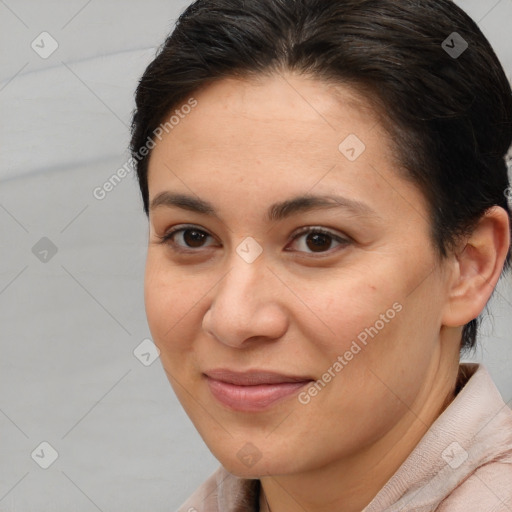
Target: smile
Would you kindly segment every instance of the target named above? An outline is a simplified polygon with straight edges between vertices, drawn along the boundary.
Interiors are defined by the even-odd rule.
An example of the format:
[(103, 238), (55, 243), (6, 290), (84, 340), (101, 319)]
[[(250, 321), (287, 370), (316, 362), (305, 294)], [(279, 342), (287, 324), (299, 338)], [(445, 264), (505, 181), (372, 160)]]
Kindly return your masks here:
[(210, 391), (217, 401), (233, 410), (245, 412), (251, 412), (263, 411), (278, 401), (296, 393), (303, 387), (313, 381), (309, 377), (292, 377), (269, 372), (255, 372), (237, 373), (224, 370), (215, 370), (205, 375)]

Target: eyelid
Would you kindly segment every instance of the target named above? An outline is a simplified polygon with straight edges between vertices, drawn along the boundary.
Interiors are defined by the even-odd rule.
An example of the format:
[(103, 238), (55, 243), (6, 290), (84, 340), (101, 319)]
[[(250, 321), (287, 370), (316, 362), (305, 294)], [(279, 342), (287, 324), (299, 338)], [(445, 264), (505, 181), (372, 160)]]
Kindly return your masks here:
[(339, 231), (328, 228), (322, 226), (308, 225), (298, 229), (292, 233), (291, 237), (294, 239), (299, 236), (306, 233), (314, 232), (318, 232), (329, 235), (338, 241), (345, 242), (352, 242), (353, 240), (348, 235), (344, 234), (340, 234)]

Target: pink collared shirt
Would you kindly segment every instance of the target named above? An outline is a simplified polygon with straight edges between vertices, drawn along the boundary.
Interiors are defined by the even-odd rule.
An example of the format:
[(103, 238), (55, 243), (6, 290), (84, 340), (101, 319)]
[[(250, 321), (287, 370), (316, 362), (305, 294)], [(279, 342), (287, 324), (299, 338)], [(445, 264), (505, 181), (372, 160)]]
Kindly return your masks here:
[[(512, 411), (503, 400), (485, 367), (474, 363), (461, 363), (462, 386), (454, 399), (431, 426), (406, 460), (362, 512), (512, 512)], [(259, 512), (259, 480), (243, 479), (233, 475), (220, 466), (193, 494), (180, 508), (177, 512)]]

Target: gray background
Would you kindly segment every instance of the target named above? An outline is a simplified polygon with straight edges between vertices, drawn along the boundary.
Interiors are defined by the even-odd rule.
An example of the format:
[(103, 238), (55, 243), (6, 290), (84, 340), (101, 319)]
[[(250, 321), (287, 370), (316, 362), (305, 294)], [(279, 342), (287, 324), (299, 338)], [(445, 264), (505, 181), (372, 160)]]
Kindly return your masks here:
[[(149, 336), (143, 305), (143, 277), (147, 226), (133, 172), (100, 202), (91, 193), (127, 161), (128, 130), (137, 80), (188, 1), (70, 0), (66, 1), (0, 0), (0, 105), (1, 109), (0, 150), (0, 511), (174, 511), (218, 465), (178, 403), (158, 359), (146, 367), (134, 354), (134, 349)], [(510, 280), (501, 283), (483, 327), (485, 337), (472, 360), (484, 361), (506, 401), (512, 400), (512, 288)], [(512, 69), (512, 0), (458, 1), (478, 23), (491, 42), (510, 76)], [(34, 39), (47, 52), (52, 41), (38, 37), (47, 30), (60, 46), (45, 60), (30, 46)], [(59, 454), (47, 470), (39, 466), (52, 455), (40, 442), (47, 441)]]

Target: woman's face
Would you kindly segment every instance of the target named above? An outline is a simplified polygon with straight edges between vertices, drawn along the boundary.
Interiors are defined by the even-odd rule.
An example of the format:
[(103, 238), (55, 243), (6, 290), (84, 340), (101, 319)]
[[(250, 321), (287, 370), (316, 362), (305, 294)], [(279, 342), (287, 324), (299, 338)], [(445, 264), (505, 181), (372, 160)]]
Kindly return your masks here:
[[(224, 79), (194, 94), (197, 105), (180, 111), (179, 122), (158, 141), (151, 155), (149, 173), (150, 229), (145, 284), (145, 301), (149, 326), (170, 383), (187, 413), (212, 452), (229, 471), (242, 476), (288, 474), (314, 469), (344, 457), (350, 458), (385, 437), (399, 439), (405, 425), (415, 420), (446, 360), (440, 332), (446, 307), (448, 280), (435, 255), (430, 239), (427, 205), (420, 191), (400, 177), (392, 144), (370, 107), (359, 107), (353, 90), (338, 87), (336, 95), (324, 82), (289, 74), (263, 78), (259, 82)], [(225, 384), (229, 374), (214, 370), (269, 372), (296, 378), (296, 384), (262, 375), (258, 386)], [(317, 198), (331, 196), (315, 205), (293, 199), (304, 195)], [(189, 202), (172, 200), (176, 194), (191, 197)], [(182, 228), (164, 242), (158, 238)]]

